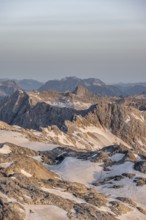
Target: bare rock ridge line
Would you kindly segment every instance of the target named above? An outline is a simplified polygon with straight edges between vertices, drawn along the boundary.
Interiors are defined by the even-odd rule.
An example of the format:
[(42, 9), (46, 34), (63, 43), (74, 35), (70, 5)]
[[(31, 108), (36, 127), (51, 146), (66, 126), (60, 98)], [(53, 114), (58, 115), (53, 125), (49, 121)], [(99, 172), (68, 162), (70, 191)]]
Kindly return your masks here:
[(52, 106), (43, 102), (38, 103), (34, 106), (31, 105), (29, 97), (24, 91), (19, 90), (15, 93), (9, 98), (5, 101), (3, 103), (0, 108), (0, 120), (4, 121), (9, 124), (12, 124), (19, 125), (25, 128), (38, 129), (40, 129), (40, 127), (46, 127), (50, 125), (57, 125), (58, 127), (62, 127), (66, 119), (67, 120), (72, 120), (72, 119), (75, 114), (84, 116), (85, 115), (94, 107), (90, 107), (90, 109), (84, 110), (76, 110), (72, 108), (60, 108), (56, 106)]
[[(39, 130), (42, 128), (55, 125), (61, 130), (66, 132), (68, 129), (67, 121), (73, 122), (77, 121), (79, 115), (82, 122), (80, 125), (82, 127), (87, 124), (93, 125), (97, 127), (101, 127), (110, 130), (113, 134), (117, 136), (129, 144), (135, 143), (135, 147), (141, 139), (143, 143), (146, 143), (146, 125), (145, 120), (146, 114), (133, 106), (127, 105), (127, 103), (115, 99), (112, 103), (111, 100), (106, 98), (96, 99), (97, 103), (90, 106), (89, 108), (81, 110), (77, 110), (72, 107), (65, 107), (53, 106), (50, 104), (40, 101), (33, 105), (29, 95), (20, 89), (19, 91), (17, 91), (10, 97), (3, 102), (0, 108), (0, 120), (12, 125), (18, 125), (25, 128)], [(86, 94), (90, 95), (87, 90), (82, 87), (77, 87), (79, 88), (75, 91), (80, 98), (84, 96), (88, 98)]]

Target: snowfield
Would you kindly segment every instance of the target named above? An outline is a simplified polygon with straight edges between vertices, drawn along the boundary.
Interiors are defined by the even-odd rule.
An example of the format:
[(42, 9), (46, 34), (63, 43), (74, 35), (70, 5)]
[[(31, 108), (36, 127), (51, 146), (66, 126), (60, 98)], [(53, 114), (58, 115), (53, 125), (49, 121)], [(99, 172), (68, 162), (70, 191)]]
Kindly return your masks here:
[(60, 208), (56, 206), (48, 205), (26, 205), (25, 208), (27, 212), (27, 216), (26, 220), (69, 220), (67, 216), (67, 212)]
[[(24, 135), (19, 132), (11, 131), (0, 130), (0, 142), (3, 143), (9, 142), (10, 143), (18, 145), (22, 147), (24, 147), (37, 151), (44, 151), (51, 150), (57, 147), (58, 147), (58, 145), (46, 143), (38, 142), (29, 141), (29, 139)], [(0, 153), (6, 154), (10, 153), (10, 149), (9, 147), (5, 145), (3, 148), (0, 148)]]
[(66, 192), (64, 190), (56, 188), (50, 189), (52, 188), (48, 189), (50, 188), (41, 188), (42, 191), (43, 189), (43, 191), (51, 193), (61, 197), (67, 199), (74, 201), (75, 201), (75, 202), (80, 204), (81, 203), (85, 203), (85, 201), (81, 199), (75, 197), (75, 195), (74, 197), (72, 193)]
[[(95, 163), (93, 163), (89, 161), (85, 161), (78, 159), (70, 157), (67, 157), (62, 163), (58, 165), (48, 166), (48, 168), (58, 174), (64, 179), (68, 181), (81, 183), (93, 187), (90, 184), (95, 181), (102, 181), (108, 177), (113, 177), (117, 175), (121, 175), (124, 173), (131, 173), (136, 175), (136, 177), (142, 177), (146, 178), (146, 174), (141, 173), (133, 169), (134, 164), (133, 163), (128, 161), (122, 164), (116, 165), (109, 167), (109, 171), (104, 171), (103, 168), (103, 164)], [(111, 180), (110, 183), (104, 184), (97, 187), (96, 188), (98, 192), (101, 192), (107, 195), (109, 195), (113, 198), (115, 198), (119, 196), (121, 197), (125, 197), (129, 198), (133, 200), (142, 207), (146, 207), (146, 185), (138, 187), (136, 185), (133, 181), (133, 179), (130, 179), (125, 177), (119, 181), (117, 181)], [(119, 159), (120, 158), (124, 156), (122, 154), (118, 155), (115, 154), (114, 156)], [(112, 188), (113, 185), (118, 185), (123, 187), (117, 189), (116, 188)]]
[(101, 176), (103, 171), (102, 164), (98, 163), (93, 163), (89, 161), (85, 161), (78, 159), (70, 157), (66, 157), (64, 161), (61, 164), (57, 165), (51, 165), (47, 166), (48, 168), (58, 174), (64, 179), (68, 181), (82, 183), (87, 185), (91, 183), (95, 180)]
[[(125, 151), (105, 151), (102, 152), (102, 147), (112, 145), (113, 143), (122, 144), (128, 148), (125, 150), (131, 151), (130, 147), (121, 140), (112, 134), (110, 130), (90, 126), (84, 127), (86, 128), (81, 127), (73, 131), (70, 139), (68, 134), (62, 132), (58, 133), (53, 130), (44, 129), (46, 136), (50, 137), (54, 140), (58, 139), (58, 143), (68, 146), (74, 146), (76, 150), (79, 149), (85, 149), (88, 144), (91, 143), (91, 145), (88, 149), (89, 155), (87, 158), (83, 153), (83, 157), (87, 160), (77, 159), (75, 154), (69, 154), (75, 157), (70, 156), (66, 157), (66, 147), (62, 148), (62, 151), (58, 153), (57, 157), (65, 157), (63, 161), (59, 164), (53, 165), (46, 164), (48, 160), (43, 160), (43, 153), (50, 156), (52, 152), (42, 152), (52, 150), (60, 146), (56, 144), (45, 143), (37, 141), (31, 141), (25, 134), (18, 131), (0, 130), (0, 142), (3, 143), (12, 143), (22, 147), (31, 149), (37, 151), (42, 151), (41, 153), (31, 157), (37, 161), (37, 162), (42, 164), (51, 171), (59, 175), (58, 179), (61, 181), (65, 180), (69, 182), (75, 182), (83, 184), (90, 188), (96, 189), (98, 193), (101, 193), (107, 196), (108, 200), (105, 206), (96, 209), (98, 210), (113, 213), (110, 209), (110, 205), (109, 201), (117, 201), (117, 197), (123, 197), (128, 198), (135, 202), (137, 206), (146, 209), (146, 183), (138, 187), (134, 181), (135, 177), (146, 179), (146, 174), (134, 170), (134, 163), (128, 157), (128, 160), (123, 160), (126, 156)], [(69, 220), (66, 211), (56, 206), (56, 202), (55, 205), (24, 205), (27, 215), (26, 220)], [(87, 203), (85, 198), (83, 199), (76, 197), (74, 193), (63, 189), (52, 186), (52, 188), (42, 184), (38, 187), (44, 194), (48, 193), (59, 196), (63, 199), (72, 201), (78, 204)], [(146, 216), (135, 208), (132, 208), (132, 210), (126, 214), (116, 217), (120, 220), (146, 220)], [(0, 153), (2, 157), (7, 158), (12, 151), (10, 147), (6, 144), (4, 144), (0, 149)], [(98, 150), (103, 153), (110, 159), (110, 166), (105, 166), (106, 162), (101, 158), (98, 163), (95, 157), (98, 157)], [(16, 160), (6, 161), (2, 160), (0, 164), (0, 169), (7, 169)], [(25, 168), (21, 170), (20, 175), (31, 180), (33, 178), (32, 173), (26, 172)], [(137, 152), (132, 152), (138, 162), (141, 160), (141, 155)], [(130, 178), (122, 175), (123, 173), (136, 175)], [(36, 136), (41, 138), (41, 132), (33, 131)], [(31, 200), (30, 192), (26, 195), (26, 199)], [(17, 180), (16, 175), (10, 179), (13, 180)], [(97, 150), (90, 155), (90, 150)], [(118, 179), (114, 179), (115, 176), (122, 177)], [(8, 198), (11, 202), (14, 198)], [(91, 162), (95, 160), (97, 162)]]

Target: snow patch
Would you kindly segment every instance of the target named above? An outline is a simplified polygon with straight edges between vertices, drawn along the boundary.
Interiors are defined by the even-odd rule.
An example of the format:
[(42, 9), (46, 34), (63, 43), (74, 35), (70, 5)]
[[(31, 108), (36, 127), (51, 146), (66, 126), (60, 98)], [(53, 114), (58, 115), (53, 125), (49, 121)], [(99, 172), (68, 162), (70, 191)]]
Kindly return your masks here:
[[(26, 220), (69, 220), (67, 216), (67, 212), (64, 210), (56, 206), (50, 205), (29, 205), (27, 206), (26, 204), (25, 208), (27, 212), (27, 216)], [(31, 213), (30, 211), (31, 209)]]
[(132, 113), (131, 114), (136, 120), (140, 120), (142, 122), (146, 121), (145, 120), (143, 116), (142, 115), (140, 116), (135, 115), (137, 114)]
[(125, 123), (129, 123), (131, 120), (129, 116), (128, 117), (125, 121)]
[(9, 146), (7, 145), (3, 145), (0, 149), (0, 153), (3, 154), (7, 154), (11, 153), (11, 150)]
[(101, 174), (103, 170), (102, 163), (93, 163), (89, 161), (83, 161), (83, 160), (70, 157), (66, 157), (62, 163), (58, 165), (47, 165), (47, 167), (51, 170), (55, 172), (59, 175), (64, 179), (68, 181), (82, 183), (87, 185), (92, 182), (98, 178), (100, 179)]
[(32, 175), (24, 170), (22, 169), (21, 168), (21, 173), (26, 176), (28, 177), (32, 177)]
[(146, 216), (138, 211), (138, 210), (135, 209), (133, 210), (132, 211), (127, 213), (128, 214), (123, 214), (123, 215), (118, 217), (119, 220), (131, 220), (129, 219), (134, 220), (146, 220)]
[(43, 190), (43, 191), (51, 193), (61, 197), (65, 199), (68, 199), (77, 203), (85, 203), (85, 201), (81, 199), (74, 196), (73, 195), (72, 193), (66, 192), (61, 189), (54, 189), (56, 188), (53, 189), (49, 188), (51, 189), (47, 188), (43, 188), (42, 186), (41, 190)]
[(117, 162), (121, 160), (122, 160), (125, 155), (126, 154), (118, 153), (114, 155), (111, 157), (111, 158), (113, 162)]
[[(45, 143), (40, 142), (36, 142), (30, 141), (29, 140), (26, 136), (27, 135), (24, 135), (19, 132), (9, 131), (1, 130), (0, 133), (0, 142), (2, 143), (9, 142), (13, 144), (15, 144), (19, 146), (24, 147), (37, 151), (48, 151), (53, 149), (57, 147), (58, 147), (58, 145)], [(3, 145), (8, 147), (2, 148), (0, 148), (0, 153), (5, 152), (3, 153), (7, 154), (11, 152), (9, 147), (7, 145)]]

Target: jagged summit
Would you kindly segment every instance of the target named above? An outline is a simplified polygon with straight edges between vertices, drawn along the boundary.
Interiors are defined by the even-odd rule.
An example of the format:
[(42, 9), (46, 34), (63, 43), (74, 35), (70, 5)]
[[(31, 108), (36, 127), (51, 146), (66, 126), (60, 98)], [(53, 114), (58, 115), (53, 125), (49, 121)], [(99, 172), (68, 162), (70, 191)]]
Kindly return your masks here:
[(78, 84), (74, 91), (73, 92), (74, 94), (81, 97), (86, 96), (91, 96), (92, 94), (87, 88), (79, 84)]
[[(7, 123), (12, 124), (21, 124), (21, 123), (23, 120), (23, 116), (22, 116), (26, 111), (29, 107), (30, 106), (29, 101), (29, 97), (25, 91), (24, 93), (24, 91), (20, 89), (18, 90), (4, 101), (0, 107), (0, 116), (1, 120)], [(21, 116), (21, 120), (20, 118)], [(19, 122), (16, 122), (17, 121)]]
[(5, 80), (7, 81), (3, 80), (0, 80), (0, 97), (9, 96), (11, 95), (16, 91), (20, 89), (20, 87), (15, 81), (11, 80)]

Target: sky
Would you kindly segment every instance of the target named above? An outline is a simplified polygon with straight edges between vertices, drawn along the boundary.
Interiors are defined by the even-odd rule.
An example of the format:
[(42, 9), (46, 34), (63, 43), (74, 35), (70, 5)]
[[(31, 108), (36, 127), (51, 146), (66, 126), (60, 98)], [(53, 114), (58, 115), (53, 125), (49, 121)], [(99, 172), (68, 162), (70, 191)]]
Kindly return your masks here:
[(0, 78), (15, 78), (19, 79), (26, 78), (30, 78), (45, 81), (52, 79), (59, 79), (68, 76), (75, 76), (83, 78), (93, 77), (98, 78), (107, 83), (124, 82), (139, 82), (146, 81), (146, 0), (24, 0), (0, 0)]

